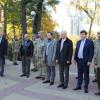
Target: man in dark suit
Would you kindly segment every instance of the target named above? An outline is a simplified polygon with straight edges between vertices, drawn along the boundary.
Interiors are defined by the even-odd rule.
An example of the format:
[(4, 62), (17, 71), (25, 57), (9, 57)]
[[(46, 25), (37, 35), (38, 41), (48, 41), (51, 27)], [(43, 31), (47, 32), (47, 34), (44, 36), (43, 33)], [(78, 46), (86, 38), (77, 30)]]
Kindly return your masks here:
[(26, 76), (28, 79), (30, 75), (30, 67), (31, 59), (33, 55), (34, 46), (33, 45), (32, 41), (29, 39), (28, 34), (25, 34), (24, 36), (24, 40), (22, 44), (20, 49), (22, 60), (22, 71), (23, 75), (22, 73), (21, 77)]
[(69, 77), (69, 67), (71, 63), (73, 51), (73, 44), (71, 40), (67, 37), (67, 33), (64, 31), (62, 31), (61, 34), (61, 38), (58, 42), (57, 44), (56, 59), (56, 63), (60, 64), (59, 65), (59, 69), (60, 79), (60, 85), (58, 85), (58, 88), (63, 87), (61, 88), (66, 89), (68, 87)]
[(0, 33), (0, 76), (3, 77), (4, 75), (4, 69), (5, 61), (5, 57), (7, 53), (7, 48), (8, 44), (7, 41), (1, 32)]
[(94, 54), (94, 46), (93, 41), (92, 41), (88, 39), (87, 38), (87, 32), (84, 30), (83, 30), (80, 32), (81, 40), (80, 39), (77, 43), (75, 54), (74, 59), (77, 64), (78, 68), (78, 78), (77, 87), (73, 90), (81, 90), (81, 88), (83, 80), (84, 78), (84, 92), (87, 93), (88, 93), (89, 78), (89, 68), (91, 64)]

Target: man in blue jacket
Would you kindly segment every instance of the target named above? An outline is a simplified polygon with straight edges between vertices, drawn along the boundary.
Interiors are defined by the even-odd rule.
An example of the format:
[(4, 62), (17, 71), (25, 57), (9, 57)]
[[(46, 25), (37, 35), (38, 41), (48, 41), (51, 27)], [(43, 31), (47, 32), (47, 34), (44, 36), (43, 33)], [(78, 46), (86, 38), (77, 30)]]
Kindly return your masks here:
[(94, 54), (94, 46), (93, 41), (92, 41), (88, 39), (87, 38), (87, 32), (84, 30), (83, 30), (80, 32), (81, 40), (80, 39), (77, 43), (75, 54), (74, 59), (77, 64), (78, 68), (78, 78), (77, 87), (73, 90), (81, 90), (83, 80), (84, 78), (84, 92), (87, 93), (88, 93), (89, 78), (89, 70)]
[(7, 41), (3, 35), (4, 34), (0, 32), (0, 76), (3, 77), (4, 75), (4, 67), (5, 61), (5, 57), (7, 53), (7, 48), (8, 44)]

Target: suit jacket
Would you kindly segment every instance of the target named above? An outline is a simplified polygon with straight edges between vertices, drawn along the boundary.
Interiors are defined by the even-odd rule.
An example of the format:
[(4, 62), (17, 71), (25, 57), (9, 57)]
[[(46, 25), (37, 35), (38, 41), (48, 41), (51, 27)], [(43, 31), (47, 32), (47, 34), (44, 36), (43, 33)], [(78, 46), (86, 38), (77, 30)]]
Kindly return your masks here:
[(6, 39), (7, 38), (2, 37), (2, 39), (0, 45), (0, 57), (3, 58), (7, 55), (7, 51), (8, 43)]
[(48, 39), (45, 43), (44, 52), (44, 61), (47, 66), (54, 66), (55, 65), (54, 61), (55, 62), (56, 51), (56, 47), (57, 43), (56, 40), (51, 40), (50, 44), (48, 48), (49, 48), (48, 51), (49, 53), (47, 58), (46, 55), (46, 50)]
[(33, 43), (31, 40), (27, 40), (27, 43), (25, 47), (25, 42), (23, 42), (20, 49), (21, 57), (23, 56), (32, 57), (33, 56), (33, 52), (34, 48)]
[[(67, 38), (66, 39), (64, 42), (62, 50), (60, 50), (61, 48), (61, 41), (63, 40), (60, 39), (57, 44), (56, 58), (57, 59), (59, 64), (62, 64), (67, 65), (71, 64), (71, 61), (73, 53), (73, 44), (71, 40)], [(69, 61), (69, 63), (66, 62)]]
[[(83, 49), (83, 60), (86, 62), (92, 62), (92, 61), (94, 54), (94, 45), (93, 41), (92, 41), (88, 39), (87, 38)], [(79, 58), (78, 59), (78, 54), (81, 42), (81, 41), (80, 39), (77, 43), (75, 53), (74, 59), (78, 62)]]

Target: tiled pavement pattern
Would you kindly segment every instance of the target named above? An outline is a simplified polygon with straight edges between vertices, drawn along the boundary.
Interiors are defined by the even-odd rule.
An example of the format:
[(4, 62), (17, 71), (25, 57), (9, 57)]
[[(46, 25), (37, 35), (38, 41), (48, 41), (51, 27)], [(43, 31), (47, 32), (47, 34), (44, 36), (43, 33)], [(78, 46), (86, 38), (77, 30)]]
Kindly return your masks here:
[[(77, 76), (76, 71), (76, 67), (74, 66), (71, 67), (70, 71), (70, 80), (68, 89), (64, 90), (60, 89), (57, 89), (57, 85), (59, 84), (58, 71), (57, 72), (56, 77), (56, 81), (54, 86), (49, 86), (49, 84), (43, 84), (41, 80), (37, 80), (33, 77), (35, 77), (37, 73), (35, 73), (31, 72), (31, 77), (28, 79), (24, 77), (25, 78), (21, 78), (19, 77), (21, 73), (21, 63), (20, 61), (18, 66), (13, 66), (11, 62), (7, 60), (6, 62), (5, 71), (5, 77), (3, 78), (0, 77), (0, 100), (100, 100), (100, 97), (94, 95), (94, 94), (97, 90), (97, 85), (91, 82), (90, 85), (89, 89), (89, 93), (87, 94), (84, 93), (83, 90), (79, 91), (75, 91), (71, 90), (75, 87), (76, 83), (76, 81), (75, 77)], [(91, 68), (91, 81), (93, 78), (93, 68)]]

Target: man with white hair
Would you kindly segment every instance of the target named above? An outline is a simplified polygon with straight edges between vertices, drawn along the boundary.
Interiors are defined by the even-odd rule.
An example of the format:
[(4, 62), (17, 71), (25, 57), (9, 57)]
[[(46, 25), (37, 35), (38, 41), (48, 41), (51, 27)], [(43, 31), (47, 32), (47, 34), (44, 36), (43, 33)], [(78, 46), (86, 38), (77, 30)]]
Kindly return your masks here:
[(66, 89), (68, 87), (69, 77), (69, 67), (71, 63), (73, 51), (73, 44), (71, 40), (67, 37), (67, 35), (66, 31), (62, 31), (60, 37), (62, 38), (58, 41), (57, 45), (56, 58), (56, 63), (60, 64), (59, 65), (60, 80), (60, 85), (58, 85), (58, 88), (63, 87), (61, 88)]
[(22, 75), (19, 76), (22, 77), (26, 76), (28, 79), (30, 75), (30, 65), (33, 54), (33, 52), (34, 48), (33, 43), (29, 38), (28, 34), (25, 34), (24, 36), (24, 40), (22, 44), (20, 49), (22, 60)]

